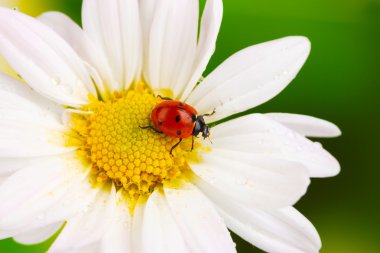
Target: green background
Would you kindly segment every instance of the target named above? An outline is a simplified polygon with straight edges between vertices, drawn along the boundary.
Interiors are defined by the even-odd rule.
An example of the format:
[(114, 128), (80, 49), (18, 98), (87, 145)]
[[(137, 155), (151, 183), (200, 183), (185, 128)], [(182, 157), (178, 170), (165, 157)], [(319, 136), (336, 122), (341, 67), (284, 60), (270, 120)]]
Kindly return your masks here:
[[(341, 128), (343, 135), (336, 139), (328, 139), (320, 140), (324, 145), (341, 163), (342, 171), (337, 177), (325, 179), (313, 179), (307, 195), (295, 206), (312, 221), (321, 235), (323, 246), (321, 252), (336, 253), (366, 253), (379, 252), (380, 226), (379, 210), (380, 206), (380, 151), (379, 116), (380, 102), (379, 96), (380, 88), (380, 0), (264, 0), (224, 0), (224, 17), (216, 52), (209, 66), (208, 72), (233, 53), (250, 45), (289, 35), (306, 35), (312, 42), (312, 51), (309, 59), (297, 78), (285, 91), (268, 103), (252, 110), (256, 112), (287, 112), (311, 115), (326, 119), (335, 123)], [(43, 2), (47, 11), (53, 9), (63, 11), (79, 22), (81, 0), (38, 0), (27, 2)], [(0, 252), (45, 252), (51, 242), (31, 247), (19, 245), (9, 239), (0, 242)], [(236, 237), (238, 252), (262, 252)]]

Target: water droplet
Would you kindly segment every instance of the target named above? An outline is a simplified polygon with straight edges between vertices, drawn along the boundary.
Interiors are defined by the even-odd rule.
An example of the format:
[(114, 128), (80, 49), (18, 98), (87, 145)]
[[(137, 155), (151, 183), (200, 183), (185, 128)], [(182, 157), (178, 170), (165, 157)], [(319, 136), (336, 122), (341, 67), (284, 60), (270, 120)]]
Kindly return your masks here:
[(61, 80), (58, 76), (56, 77), (52, 77), (51, 80), (52, 83), (54, 83), (52, 84), (57, 86), (61, 84)]
[(209, 179), (209, 183), (211, 184), (215, 184), (216, 179), (213, 177)]
[(236, 184), (241, 185), (246, 185), (248, 182), (248, 180), (243, 178), (244, 179), (240, 178), (236, 180)]
[(89, 210), (90, 206), (89, 205), (87, 206), (83, 209), (83, 213), (87, 213)]

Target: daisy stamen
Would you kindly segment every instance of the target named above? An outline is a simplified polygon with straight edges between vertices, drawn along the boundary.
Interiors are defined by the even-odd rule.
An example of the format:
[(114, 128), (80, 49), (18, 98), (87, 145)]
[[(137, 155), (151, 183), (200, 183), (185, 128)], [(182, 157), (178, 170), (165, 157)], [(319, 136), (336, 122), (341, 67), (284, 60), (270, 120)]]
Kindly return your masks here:
[(191, 139), (185, 139), (171, 155), (171, 148), (177, 143), (177, 139), (163, 134), (158, 134), (152, 131), (145, 131), (139, 126), (151, 124), (150, 113), (160, 99), (156, 97), (147, 89), (140, 86), (134, 89), (119, 94), (115, 93), (114, 98), (107, 101), (100, 101), (96, 100), (82, 109), (93, 112), (89, 114), (74, 114), (70, 122), (74, 133), (69, 132), (68, 147), (73, 143), (81, 143), (78, 152), (83, 158), (86, 163), (91, 164), (93, 179), (93, 183), (98, 184), (110, 181), (126, 192), (129, 198), (135, 201), (141, 196), (147, 196), (157, 188), (162, 186), (163, 182), (171, 181), (180, 178), (183, 169), (188, 168), (186, 161)]

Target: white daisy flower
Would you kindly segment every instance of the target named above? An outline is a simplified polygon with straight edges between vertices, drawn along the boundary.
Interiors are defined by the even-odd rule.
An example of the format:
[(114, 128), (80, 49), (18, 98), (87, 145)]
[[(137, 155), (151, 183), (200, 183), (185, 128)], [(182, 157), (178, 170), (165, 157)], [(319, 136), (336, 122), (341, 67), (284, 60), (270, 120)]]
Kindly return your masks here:
[[(310, 44), (305, 37), (288, 37), (250, 47), (233, 55), (196, 86), (213, 52), (222, 17), (222, 0), (207, 0), (198, 32), (199, 4), (197, 0), (84, 0), (82, 13), (83, 29), (63, 14), (55, 12), (46, 13), (35, 19), (13, 10), (0, 8), (0, 52), (23, 79), (26, 84), (0, 74), (0, 239), (12, 237), (20, 243), (33, 244), (43, 241), (63, 228), (48, 252), (110, 252), (114, 253), (169, 252), (237, 252), (227, 228), (266, 252), (318, 252), (321, 246), (319, 236), (311, 223), (292, 207), (306, 191), (310, 177), (329, 177), (339, 173), (339, 163), (319, 145), (304, 137), (332, 137), (340, 134), (339, 129), (331, 123), (308, 116), (287, 114), (253, 114), (218, 124), (210, 124), (263, 103), (275, 96), (294, 78), (309, 54)], [(200, 115), (216, 112), (204, 120), (212, 127), (210, 139), (197, 138), (191, 151), (191, 136), (170, 152), (179, 139), (140, 127), (151, 125), (150, 111), (163, 100), (157, 95), (166, 96), (193, 106)]]

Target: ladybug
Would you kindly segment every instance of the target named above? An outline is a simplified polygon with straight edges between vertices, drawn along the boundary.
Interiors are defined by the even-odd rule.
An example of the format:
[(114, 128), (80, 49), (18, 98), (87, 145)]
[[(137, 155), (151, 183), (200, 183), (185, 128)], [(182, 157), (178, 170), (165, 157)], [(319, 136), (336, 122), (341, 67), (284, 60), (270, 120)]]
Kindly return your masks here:
[(215, 110), (210, 114), (205, 114), (199, 116), (195, 108), (183, 102), (170, 99), (159, 96), (164, 101), (156, 105), (153, 109), (151, 113), (151, 119), (155, 127), (152, 126), (140, 127), (144, 129), (149, 128), (159, 133), (162, 133), (175, 138), (179, 138), (179, 141), (171, 148), (170, 153), (181, 143), (182, 139), (192, 136), (192, 151), (193, 149), (194, 141), (194, 137), (196, 137), (201, 133), (203, 138), (209, 137), (210, 133), (209, 128), (205, 122), (204, 119), (205, 116), (210, 116), (214, 114)]

